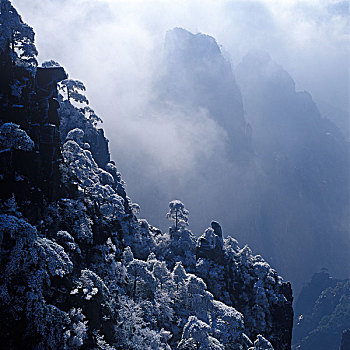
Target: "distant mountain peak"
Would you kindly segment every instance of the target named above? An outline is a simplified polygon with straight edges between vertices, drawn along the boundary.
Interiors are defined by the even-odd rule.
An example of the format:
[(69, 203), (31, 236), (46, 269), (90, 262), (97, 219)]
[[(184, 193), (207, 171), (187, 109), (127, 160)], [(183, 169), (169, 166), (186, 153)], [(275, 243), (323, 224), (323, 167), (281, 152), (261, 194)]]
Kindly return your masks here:
[(200, 33), (194, 34), (187, 30), (179, 27), (175, 27), (174, 29), (167, 31), (165, 38), (165, 49), (168, 54), (174, 54), (174, 52), (186, 52), (196, 56), (209, 57), (215, 55), (217, 56), (221, 54), (220, 48), (215, 39), (211, 36), (204, 34)]
[(166, 33), (164, 48), (164, 59), (163, 63), (164, 73), (157, 85), (160, 103), (174, 105), (189, 114), (201, 109), (206, 111), (210, 119), (214, 120), (229, 136), (228, 153), (235, 159), (248, 160), (252, 151), (250, 135), (247, 131), (247, 125), (245, 121), (241, 93), (236, 83), (230, 62), (223, 55), (218, 44), (214, 38), (208, 35), (200, 33), (194, 34), (182, 28), (174, 28)]

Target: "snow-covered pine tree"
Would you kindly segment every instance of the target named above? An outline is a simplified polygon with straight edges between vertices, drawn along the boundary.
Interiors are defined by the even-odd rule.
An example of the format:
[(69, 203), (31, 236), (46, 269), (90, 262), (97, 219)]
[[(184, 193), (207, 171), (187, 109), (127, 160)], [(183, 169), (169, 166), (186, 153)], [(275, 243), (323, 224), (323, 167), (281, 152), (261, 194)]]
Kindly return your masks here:
[(179, 200), (174, 200), (169, 203), (169, 211), (166, 216), (169, 220), (174, 222), (174, 227), (175, 231), (176, 231), (180, 228), (187, 226), (188, 226), (188, 218), (189, 212), (185, 207), (183, 203)]
[(37, 63), (36, 57), (38, 53), (34, 44), (34, 32), (31, 27), (23, 22), (21, 17), (13, 6), (9, 0), (0, 0), (0, 51), (4, 52), (8, 51), (14, 64), (24, 64), (27, 68), (36, 67)]
[(81, 103), (89, 104), (89, 102), (87, 98), (82, 92), (87, 90), (84, 84), (84, 83), (78, 80), (69, 79), (65, 79), (59, 83), (59, 89), (66, 93), (67, 100), (71, 102), (71, 99), (76, 102)]

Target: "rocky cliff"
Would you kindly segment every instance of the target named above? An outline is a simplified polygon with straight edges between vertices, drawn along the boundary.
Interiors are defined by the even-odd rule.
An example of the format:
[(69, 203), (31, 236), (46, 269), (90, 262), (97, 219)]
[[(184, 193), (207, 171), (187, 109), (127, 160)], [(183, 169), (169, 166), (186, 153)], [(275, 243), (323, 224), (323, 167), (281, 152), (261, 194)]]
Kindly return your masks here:
[(213, 120), (228, 133), (228, 143), (227, 152), (230, 158), (237, 162), (247, 162), (252, 155), (251, 132), (249, 124), (245, 120), (241, 93), (233, 74), (230, 62), (225, 59), (214, 37), (200, 33), (194, 34), (182, 28), (175, 28), (166, 33), (164, 48), (163, 66), (161, 70), (161, 77), (156, 84), (156, 90), (158, 94), (158, 99), (165, 104), (175, 104), (188, 112), (200, 108), (205, 109)]
[[(127, 197), (123, 180), (114, 162), (109, 159), (108, 142), (97, 125), (99, 118), (88, 108), (82, 82), (67, 79), (64, 69), (54, 62), (37, 67), (35, 58), (34, 35), (25, 36), (31, 29), (21, 19), (9, 1), (1, 1), (1, 30), (6, 29), (9, 35), (0, 49), (0, 75), (7, 78), (1, 80), (0, 101), (1, 112), (0, 125), (0, 181), (1, 191), (0, 214), (0, 313), (0, 336), (3, 347), (7, 349), (249, 349), (290, 349), (293, 313), (291, 287), (259, 256), (255, 256), (248, 247), (241, 248), (232, 237), (223, 238), (221, 227), (215, 221), (198, 241), (187, 227), (187, 220), (178, 221), (177, 211), (175, 224), (164, 233), (137, 217), (138, 206)], [(13, 45), (26, 48), (29, 40), (31, 50), (20, 53), (12, 49)], [(188, 217), (188, 212), (184, 209), (181, 214)], [(12, 20), (4, 21), (10, 15)]]
[(321, 271), (321, 272), (314, 274), (310, 282), (304, 286), (295, 304), (295, 327), (293, 333), (293, 348), (309, 350), (316, 349), (347, 349), (349, 338), (349, 334), (348, 329), (350, 325), (350, 283), (349, 279), (343, 280), (339, 280), (331, 277), (326, 270)]
[(247, 242), (255, 240), (257, 230), (263, 233), (257, 247), (266, 256), (271, 257), (275, 266), (286, 274), (293, 282), (296, 289), (300, 288), (301, 282), (309, 279), (314, 271), (327, 267), (333, 275), (347, 277), (350, 271), (348, 255), (349, 249), (349, 228), (347, 224), (349, 205), (349, 146), (339, 129), (329, 120), (322, 117), (311, 95), (305, 91), (298, 91), (291, 76), (264, 51), (247, 54), (235, 70), (237, 81), (241, 89), (246, 116), (253, 129), (253, 144), (261, 173), (257, 195), (259, 206), (255, 213), (251, 212), (251, 217), (255, 217), (256, 227), (251, 233), (247, 232)]

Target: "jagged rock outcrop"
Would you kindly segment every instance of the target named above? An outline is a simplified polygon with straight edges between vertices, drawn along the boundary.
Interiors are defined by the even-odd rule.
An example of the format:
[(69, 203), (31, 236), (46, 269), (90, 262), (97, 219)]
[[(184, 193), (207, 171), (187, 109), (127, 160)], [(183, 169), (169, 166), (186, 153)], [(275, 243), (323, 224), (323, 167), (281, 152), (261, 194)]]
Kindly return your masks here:
[(196, 248), (196, 254), (197, 258), (208, 258), (218, 263), (224, 263), (223, 242), (222, 231), (221, 227), (217, 222), (213, 221), (211, 224), (211, 228), (207, 229), (203, 235), (198, 239), (198, 244)]
[[(1, 86), (0, 95), (0, 118), (3, 123), (14, 123), (24, 130), (33, 142), (33, 148), (25, 150), (21, 147), (1, 147), (0, 161), (3, 171), (1, 188), (2, 198), (7, 199), (13, 195), (17, 198), (18, 204), (27, 214), (29, 220), (34, 223), (39, 219), (45, 201), (51, 201), (57, 199), (60, 193), (60, 176), (59, 172), (60, 154), (59, 120), (58, 113), (59, 104), (57, 100), (58, 95), (57, 83), (67, 77), (63, 68), (42, 68), (30, 69), (18, 64), (13, 64), (12, 60), (5, 57), (11, 54), (5, 50), (2, 53), (1, 76), (7, 78)], [(29, 208), (28, 201), (32, 203)]]
[(345, 329), (342, 334), (340, 350), (345, 350), (350, 348), (350, 329)]
[[(200, 162), (195, 159), (188, 172), (200, 179), (197, 186), (193, 186), (194, 181), (177, 180), (177, 174), (173, 174), (171, 161), (169, 173), (175, 177), (170, 182), (161, 181), (154, 170), (157, 166), (144, 167), (149, 186), (145, 191), (137, 190), (144, 208), (150, 198), (156, 197), (156, 203), (164, 202), (170, 190), (175, 188), (178, 194), (190, 207), (201, 208), (196, 210), (196, 229), (203, 215), (217, 217), (228, 232), (235, 232), (236, 237), (264, 256), (278, 271), (282, 271), (292, 282), (295, 289), (299, 291), (303, 283), (310, 278), (314, 271), (326, 267), (335, 275), (346, 277), (350, 272), (348, 254), (349, 248), (349, 227), (348, 223), (349, 207), (349, 146), (339, 130), (330, 120), (322, 118), (312, 96), (307, 91), (297, 91), (292, 77), (266, 53), (248, 54), (233, 72), (215, 40), (207, 35), (190, 33), (182, 28), (175, 28), (166, 34), (163, 62), (157, 69), (157, 75), (162, 77), (156, 84), (156, 103), (162, 106), (162, 120), (175, 120), (177, 115), (173, 110), (180, 109), (196, 123), (198, 119), (195, 110), (203, 108), (214, 122), (225, 130), (231, 140), (227, 143), (225, 137), (216, 136), (234, 156), (246, 160), (242, 162), (232, 161), (221, 149), (217, 149), (213, 156)], [(200, 143), (207, 138), (202, 134), (198, 143), (199, 152), (211, 154), (211, 141)], [(125, 167), (131, 173), (137, 162), (124, 160)], [(251, 140), (249, 153), (243, 141), (245, 137)], [(155, 216), (146, 209), (142, 213), (153, 220)], [(158, 225), (164, 226), (161, 215), (156, 218)], [(138, 179), (131, 174), (129, 178), (137, 184)], [(178, 157), (177, 165), (185, 158)], [(195, 206), (199, 199), (204, 204)]]
[[(289, 349), (291, 342), (291, 334), (288, 330), (293, 328), (293, 311), (292, 306), (293, 300), (292, 291), (290, 283), (281, 283), (275, 271), (259, 256), (252, 256), (249, 247), (240, 249), (236, 241), (229, 237), (223, 240), (221, 226), (216, 222), (212, 222), (211, 227), (205, 231), (204, 235), (198, 238), (196, 253), (197, 260), (196, 267), (197, 274), (203, 278), (214, 297), (242, 312), (246, 320), (245, 325), (247, 334), (255, 338), (259, 332), (265, 336), (264, 329), (266, 333), (270, 333), (269, 339), (275, 349)], [(254, 286), (250, 293), (245, 289), (249, 286)], [(286, 301), (281, 303), (281, 298)]]

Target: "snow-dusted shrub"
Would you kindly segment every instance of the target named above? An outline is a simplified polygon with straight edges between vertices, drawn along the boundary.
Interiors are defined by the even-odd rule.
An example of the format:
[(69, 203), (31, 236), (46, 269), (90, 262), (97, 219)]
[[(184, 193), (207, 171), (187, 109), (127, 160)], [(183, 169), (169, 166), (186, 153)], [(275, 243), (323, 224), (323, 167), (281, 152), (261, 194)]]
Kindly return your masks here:
[(46, 238), (41, 238), (39, 237), (35, 243), (37, 246), (37, 253), (40, 259), (46, 262), (47, 271), (53, 276), (57, 275), (61, 277), (72, 272), (73, 265), (65, 251), (63, 247), (56, 243)]
[(76, 243), (73, 237), (66, 231), (58, 231), (56, 234), (56, 238), (57, 242), (65, 248), (70, 252), (74, 252), (78, 254), (81, 254), (81, 251), (79, 247)]
[(36, 229), (24, 220), (8, 215), (0, 215), (0, 227), (1, 237), (8, 234), (16, 242), (10, 254), (10, 259), (5, 271), (11, 276), (12, 274), (21, 271), (18, 269), (29, 269), (35, 265), (40, 268), (45, 268), (45, 274), (49, 274), (53, 276), (57, 275), (62, 277), (72, 271), (73, 265), (68, 256), (60, 245), (46, 238), (38, 237)]
[(112, 346), (106, 342), (103, 335), (100, 335), (98, 331), (94, 330), (93, 332), (95, 339), (95, 341), (97, 345), (97, 349), (100, 350), (115, 350), (117, 349), (113, 346)]
[(68, 314), (70, 319), (70, 326), (66, 327), (65, 334), (65, 341), (66, 343), (65, 350), (72, 349), (77, 349), (81, 347), (84, 343), (84, 342), (87, 337), (88, 323), (85, 319), (85, 315), (82, 313), (82, 309), (78, 308), (73, 308), (69, 310)]
[(174, 319), (174, 315), (175, 313), (173, 307), (174, 300), (172, 299), (173, 295), (172, 287), (168, 282), (167, 288), (157, 288), (154, 299), (154, 305), (153, 307), (155, 319), (159, 325), (160, 324), (168, 329), (172, 329), (172, 323)]
[(63, 199), (59, 202), (61, 213), (61, 218), (64, 218), (65, 225), (70, 227), (69, 228), (74, 239), (80, 244), (80, 242), (85, 242), (92, 243), (93, 239), (93, 235), (92, 228), (93, 222), (91, 218), (89, 217), (87, 208), (83, 201), (79, 200), (69, 199)]
[(119, 339), (118, 344), (122, 349), (131, 350), (170, 350), (168, 343), (171, 333), (162, 329), (156, 331), (150, 328), (144, 319), (144, 312), (140, 304), (125, 296), (120, 296), (119, 299), (118, 320), (118, 324), (116, 328), (116, 332)]
[(236, 254), (239, 249), (239, 245), (237, 240), (230, 236), (229, 236), (225, 238), (224, 243), (224, 249), (226, 253), (230, 255), (235, 254)]
[(183, 330), (182, 337), (178, 347), (179, 350), (224, 350), (225, 348), (217, 339), (210, 335), (211, 329), (209, 325), (194, 316), (190, 316)]
[(156, 237), (151, 233), (152, 228), (145, 219), (141, 219), (137, 220), (134, 216), (129, 220), (122, 223), (123, 230), (124, 234), (124, 241), (125, 245), (132, 246), (135, 257), (141, 259), (146, 260), (150, 253), (155, 249), (156, 243)]
[(80, 147), (78, 143), (72, 140), (68, 140), (63, 144), (62, 153), (68, 169), (68, 176), (72, 182), (80, 185), (84, 192), (91, 201), (98, 204), (101, 214), (106, 218), (118, 218), (124, 215), (124, 200), (110, 185), (114, 184), (114, 179), (109, 173), (98, 167), (92, 156), (91, 152)]
[(121, 254), (119, 248), (114, 244), (115, 240), (110, 237), (108, 237), (105, 243), (99, 245), (95, 245), (94, 249), (97, 254), (97, 257), (91, 265), (91, 269), (101, 278), (107, 287), (109, 291), (110, 299), (116, 298), (118, 294), (123, 293), (122, 289), (126, 285), (127, 281), (127, 272), (126, 267), (123, 262), (118, 261)]
[(44, 61), (41, 66), (44, 68), (58, 67), (62, 67), (61, 66), (57, 61), (51, 60), (47, 60), (49, 61)]
[(152, 271), (153, 275), (156, 279), (162, 290), (163, 286), (164, 285), (169, 281), (171, 280), (170, 276), (170, 272), (167, 268), (166, 264), (163, 260), (162, 262), (157, 260), (156, 260), (153, 265), (153, 267)]
[(224, 265), (220, 265), (209, 259), (203, 258), (198, 258), (196, 265), (196, 274), (205, 280), (208, 288), (216, 297), (220, 295), (220, 300), (230, 305), (230, 299), (227, 291), (225, 282), (226, 278), (226, 270)]
[(19, 125), (12, 123), (5, 123), (0, 126), (0, 150), (8, 149), (15, 150), (31, 151), (34, 147), (34, 142), (27, 134), (24, 130), (20, 129)]
[(193, 274), (189, 274), (186, 281), (187, 295), (186, 305), (190, 313), (207, 322), (209, 322), (209, 314), (211, 310), (212, 306), (213, 296), (211, 293), (206, 290), (206, 285), (202, 279)]
[(215, 300), (213, 301), (212, 322), (212, 326), (215, 337), (222, 342), (226, 349), (234, 349), (234, 346), (241, 337), (244, 328), (243, 315), (232, 307), (228, 306), (221, 302)]
[(134, 215), (138, 215), (139, 214), (141, 209), (140, 208), (139, 204), (135, 203), (132, 203), (131, 206), (132, 212)]
[(174, 263), (181, 261), (184, 267), (190, 271), (194, 270), (196, 263), (195, 248), (196, 250), (196, 239), (192, 232), (185, 228), (179, 228), (176, 232), (174, 228), (170, 228), (170, 234), (159, 235), (157, 238), (157, 246), (160, 251), (160, 253), (168, 262), (171, 268), (176, 264)]
[(195, 275), (189, 273), (186, 283), (189, 295), (192, 296), (199, 294), (197, 295), (203, 295), (206, 289), (206, 285), (203, 280)]
[(50, 285), (52, 277), (61, 278), (72, 272), (73, 265), (68, 256), (60, 245), (46, 238), (39, 237), (36, 228), (31, 225), (23, 219), (8, 215), (0, 215), (0, 237), (6, 239), (7, 244), (12, 240), (13, 246), (7, 257), (4, 271), (0, 278), (0, 289), (3, 295), (0, 305), (5, 301), (6, 305), (1, 305), (2, 310), (6, 310), (7, 320), (18, 319), (25, 316), (27, 327), (33, 336), (37, 335), (37, 348), (55, 349), (63, 346), (64, 339), (63, 330), (69, 322), (69, 318), (67, 314), (56, 306), (48, 303), (45, 298), (45, 292)]
[(151, 271), (149, 271), (148, 267), (147, 262), (138, 259), (134, 259), (128, 263), (127, 268), (129, 285), (129, 289), (132, 296), (134, 300), (141, 298), (146, 298), (144, 299), (153, 298), (156, 287), (156, 280), (153, 275)]
[(106, 171), (111, 174), (115, 182), (116, 183), (120, 183), (122, 182), (121, 175), (118, 171), (116, 165), (114, 163), (110, 162), (106, 165)]
[(108, 185), (113, 186), (114, 182), (115, 182), (113, 176), (108, 172), (101, 169), (100, 173), (99, 174), (99, 179), (101, 184), (104, 185)]
[(93, 159), (90, 152), (85, 150), (81, 148), (77, 142), (73, 140), (69, 140), (64, 143), (62, 150), (62, 154), (67, 164), (69, 172), (73, 177), (73, 179), (84, 186), (88, 186), (94, 183), (99, 182), (98, 173), (98, 167), (96, 163)]
[(66, 137), (66, 140), (70, 140), (75, 141), (78, 145), (82, 146), (83, 144), (84, 131), (78, 128), (76, 128), (69, 131)]
[(175, 265), (175, 266), (172, 273), (172, 277), (174, 281), (177, 285), (180, 283), (185, 283), (185, 279), (187, 278), (187, 274), (182, 264), (182, 262), (177, 262)]
[(90, 300), (94, 298), (98, 293), (103, 298), (108, 296), (109, 292), (108, 288), (103, 281), (97, 274), (92, 271), (88, 269), (81, 270), (81, 275), (79, 279), (75, 283), (74, 288), (71, 292), (71, 294), (78, 294), (82, 298), (86, 300)]
[(256, 341), (254, 342), (254, 346), (249, 348), (248, 350), (274, 350), (272, 344), (262, 336), (260, 335), (258, 335)]
[(31, 291), (27, 301), (27, 313), (26, 317), (33, 322), (32, 332), (35, 332), (40, 335), (37, 348), (54, 350), (58, 347), (64, 348), (65, 343), (64, 330), (69, 322), (69, 317), (66, 312), (53, 305), (48, 304), (41, 298), (37, 298), (37, 295)]

